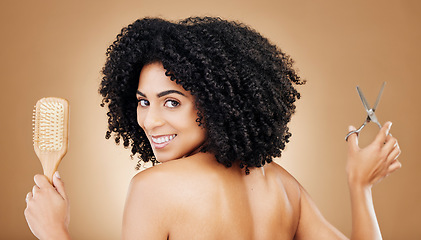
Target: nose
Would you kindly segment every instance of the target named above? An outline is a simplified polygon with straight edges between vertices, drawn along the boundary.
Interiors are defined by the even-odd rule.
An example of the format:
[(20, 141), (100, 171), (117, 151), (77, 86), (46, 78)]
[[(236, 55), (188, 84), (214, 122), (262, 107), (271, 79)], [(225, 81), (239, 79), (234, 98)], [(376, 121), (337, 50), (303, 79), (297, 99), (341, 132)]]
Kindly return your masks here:
[(150, 106), (148, 110), (148, 111), (142, 113), (144, 114), (143, 119), (143, 124), (146, 130), (151, 130), (157, 127), (161, 126), (165, 124), (165, 122), (159, 110), (151, 106)]

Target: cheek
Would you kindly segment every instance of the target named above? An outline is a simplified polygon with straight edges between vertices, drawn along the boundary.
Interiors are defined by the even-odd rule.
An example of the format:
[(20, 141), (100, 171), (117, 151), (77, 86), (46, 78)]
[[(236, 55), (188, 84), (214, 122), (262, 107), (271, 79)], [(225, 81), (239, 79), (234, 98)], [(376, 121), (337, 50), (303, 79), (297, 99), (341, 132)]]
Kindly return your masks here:
[(195, 134), (195, 135), (197, 139), (198, 140), (202, 142), (207, 138), (207, 134), (205, 129), (203, 128), (198, 126), (196, 130), (197, 130)]
[(189, 110), (190, 111), (185, 111), (179, 112), (176, 114), (172, 114), (167, 118), (175, 127), (176, 125), (179, 130), (181, 130), (189, 132), (197, 130), (194, 128), (198, 127), (198, 123), (196, 121), (197, 117), (197, 113), (195, 111)]
[(143, 129), (143, 124), (144, 120), (142, 116), (142, 115), (138, 109), (137, 112), (137, 122), (139, 126)]
[(196, 113), (195, 113), (191, 115), (190, 116), (188, 119), (183, 119), (185, 120), (180, 119), (178, 120), (179, 124), (182, 123), (182, 128), (184, 132), (188, 133), (188, 134), (191, 139), (191, 140), (198, 141), (203, 140), (206, 136), (206, 130), (201, 126), (198, 125), (200, 124), (196, 121), (197, 119), (198, 118)]

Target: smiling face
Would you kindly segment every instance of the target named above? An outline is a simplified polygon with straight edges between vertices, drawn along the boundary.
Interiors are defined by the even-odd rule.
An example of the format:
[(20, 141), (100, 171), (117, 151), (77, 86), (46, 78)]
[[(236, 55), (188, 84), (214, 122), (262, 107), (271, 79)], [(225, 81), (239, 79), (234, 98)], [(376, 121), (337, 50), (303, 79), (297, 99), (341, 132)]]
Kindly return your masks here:
[(198, 153), (206, 138), (206, 132), (204, 128), (198, 126), (196, 119), (198, 118), (194, 98), (190, 93), (184, 90), (182, 86), (177, 84), (165, 75), (166, 70), (163, 68), (162, 64), (157, 62), (146, 65), (141, 69), (137, 94), (138, 103), (137, 112), (137, 117), (138, 123), (147, 136), (152, 147), (156, 159), (160, 162), (164, 162), (180, 158)]

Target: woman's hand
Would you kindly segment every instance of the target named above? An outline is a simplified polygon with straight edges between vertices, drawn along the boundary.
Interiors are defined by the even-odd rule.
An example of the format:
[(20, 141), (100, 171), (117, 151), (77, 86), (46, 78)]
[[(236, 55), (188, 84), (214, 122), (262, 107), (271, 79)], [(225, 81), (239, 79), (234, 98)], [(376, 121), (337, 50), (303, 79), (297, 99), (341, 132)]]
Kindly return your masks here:
[(69, 201), (66, 195), (63, 182), (61, 180), (57, 171), (53, 178), (53, 185), (50, 184), (45, 176), (39, 174), (34, 177), (35, 185), (32, 190), (32, 192), (29, 192), (26, 197), (27, 206), (24, 212), (25, 217), (32, 232), (38, 239), (70, 239), (68, 232), (68, 227), (70, 219), (70, 215), (69, 208), (70, 208)]
[[(396, 138), (392, 137), (389, 133), (392, 122), (387, 122), (381, 129), (372, 143), (366, 147), (362, 149), (358, 146), (358, 138), (357, 134), (352, 134), (348, 139), (348, 153), (347, 168), (348, 180), (350, 187), (371, 187), (393, 172), (401, 167), (401, 163), (397, 159), (401, 152)], [(354, 131), (356, 127), (350, 126), (349, 131)]]

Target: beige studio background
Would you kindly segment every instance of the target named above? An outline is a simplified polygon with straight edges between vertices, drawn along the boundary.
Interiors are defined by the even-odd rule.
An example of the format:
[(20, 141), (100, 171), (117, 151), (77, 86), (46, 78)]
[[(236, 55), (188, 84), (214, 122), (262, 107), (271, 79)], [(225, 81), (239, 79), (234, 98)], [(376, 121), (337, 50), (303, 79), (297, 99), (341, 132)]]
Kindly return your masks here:
[[(383, 1), (310, 1), (306, 0), (288, 1), (284, 0), (238, 1), (220, 0), (214, 1), (172, 0), (150, 1), (143, 0), (131, 1), (0, 1), (0, 47), (1, 111), (0, 220), (0, 239), (34, 239), (24, 220), (25, 194), (32, 189), (34, 174), (41, 172), (41, 166), (32, 148), (32, 109), (37, 100), (46, 96), (60, 96), (68, 99), (71, 105), (70, 140), (69, 151), (59, 168), (71, 199), (71, 233), (74, 239), (119, 239), (122, 214), (126, 192), (130, 179), (135, 173), (135, 161), (130, 160), (129, 151), (104, 138), (106, 127), (105, 110), (99, 107), (100, 101), (97, 91), (102, 66), (105, 60), (105, 51), (122, 27), (141, 17), (158, 16), (170, 19), (178, 19), (193, 15), (211, 15), (244, 22), (256, 29), (292, 56), (303, 77), (309, 81), (301, 88), (303, 98), (298, 102), (297, 112), (291, 123), (293, 138), (279, 163), (292, 173), (308, 190), (327, 219), (349, 236), (351, 230), (350, 205), (345, 173), (345, 159), (346, 145), (344, 139), (349, 124), (360, 125), (366, 116), (355, 89), (356, 84), (361, 86), (369, 101), (372, 105), (383, 81), (388, 81), (377, 111), (380, 122), (393, 121), (392, 133), (400, 140), (403, 168), (375, 187), (373, 192), (376, 210), (385, 239), (421, 239), (421, 227), (419, 222), (421, 190), (419, 173), (421, 168), (419, 140), (421, 115), (419, 104), (420, 78), (421, 4), (417, 0)], [(365, 134), (366, 140), (377, 130), (372, 124)]]

